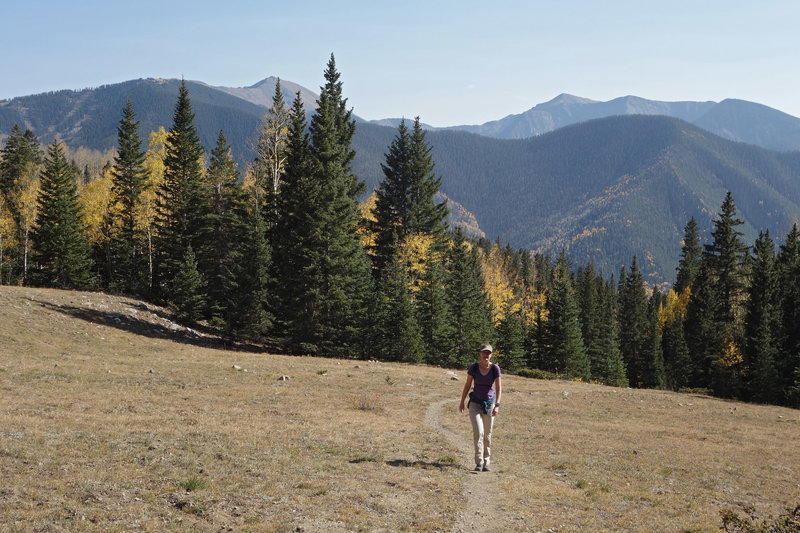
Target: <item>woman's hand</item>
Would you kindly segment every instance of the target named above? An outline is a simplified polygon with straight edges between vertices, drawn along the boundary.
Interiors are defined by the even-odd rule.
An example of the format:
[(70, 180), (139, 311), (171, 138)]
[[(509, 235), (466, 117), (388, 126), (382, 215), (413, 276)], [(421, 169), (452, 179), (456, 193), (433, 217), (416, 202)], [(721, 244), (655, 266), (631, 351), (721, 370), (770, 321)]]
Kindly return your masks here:
[(459, 407), (459, 412), (462, 413), (463, 413), (465, 408), (464, 404), (464, 400), (461, 400)]
[(492, 410), (491, 412), (491, 416), (495, 416), (498, 414), (499, 410), (499, 406), (495, 405)]

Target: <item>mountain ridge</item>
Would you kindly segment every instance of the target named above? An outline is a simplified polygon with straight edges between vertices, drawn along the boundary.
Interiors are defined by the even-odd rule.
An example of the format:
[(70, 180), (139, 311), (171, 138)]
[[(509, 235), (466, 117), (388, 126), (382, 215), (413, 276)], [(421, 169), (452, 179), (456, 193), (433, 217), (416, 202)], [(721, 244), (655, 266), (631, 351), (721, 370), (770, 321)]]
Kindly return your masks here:
[[(559, 120), (574, 120), (571, 124), (539, 135), (513, 139), (491, 137), (452, 128), (427, 130), (438, 174), (442, 177), (442, 193), (473, 215), (488, 239), (500, 239), (512, 245), (554, 255), (565, 249), (576, 265), (590, 261), (610, 275), (636, 255), (654, 284), (671, 281), (678, 258), (683, 225), (694, 215), (702, 229), (708, 228), (727, 190), (731, 190), (744, 218), (748, 239), (767, 227), (781, 237), (800, 213), (798, 183), (800, 152), (775, 152), (736, 140), (731, 141), (685, 121), (663, 115), (632, 113), (583, 120), (576, 110), (588, 107), (594, 111), (657, 108), (659, 103), (630, 96), (603, 103), (563, 93), (538, 110), (559, 109)], [(45, 144), (56, 135), (73, 148), (80, 146), (104, 150), (116, 145), (116, 129), (127, 98), (131, 98), (144, 140), (150, 130), (170, 126), (180, 80), (147, 78), (80, 91), (62, 91), (0, 101), (0, 138), (16, 123), (31, 129)], [(242, 171), (253, 156), (252, 143), (267, 107), (255, 103), (273, 98), (275, 77), (267, 78), (250, 87), (221, 89), (200, 82), (186, 81), (201, 142), (210, 150), (223, 129)], [(799, 120), (759, 104), (730, 99), (719, 103), (679, 103), (672, 112), (694, 117), (700, 113), (714, 124), (746, 123), (756, 117), (773, 117), (780, 123), (757, 133), (774, 135)], [(359, 120), (353, 145), (356, 152), (354, 170), (370, 191), (383, 178), (380, 165), (396, 133), (396, 121), (385, 125)], [(281, 81), (285, 99), (291, 103), (296, 83)], [(748, 117), (738, 118), (738, 109), (748, 110)], [(304, 98), (317, 97), (309, 90)]]

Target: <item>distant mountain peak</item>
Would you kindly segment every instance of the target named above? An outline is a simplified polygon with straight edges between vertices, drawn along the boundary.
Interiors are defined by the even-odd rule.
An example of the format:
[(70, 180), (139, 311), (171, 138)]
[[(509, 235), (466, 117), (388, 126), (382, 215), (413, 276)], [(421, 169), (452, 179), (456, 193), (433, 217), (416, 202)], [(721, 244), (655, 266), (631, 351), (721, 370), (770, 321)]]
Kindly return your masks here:
[(568, 93), (561, 93), (550, 101), (540, 104), (534, 107), (553, 105), (564, 105), (585, 104), (589, 104), (598, 103), (598, 101), (573, 95)]

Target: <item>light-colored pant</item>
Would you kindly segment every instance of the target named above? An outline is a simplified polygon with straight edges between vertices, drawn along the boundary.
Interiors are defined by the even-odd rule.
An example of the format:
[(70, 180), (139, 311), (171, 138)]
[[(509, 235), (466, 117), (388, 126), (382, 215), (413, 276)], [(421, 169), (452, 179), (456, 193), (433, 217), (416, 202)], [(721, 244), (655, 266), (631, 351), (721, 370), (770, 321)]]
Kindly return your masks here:
[(470, 402), (469, 407), (469, 415), (473, 430), (473, 435), (475, 458), (475, 465), (489, 465), (491, 454), (491, 440), (494, 417), (489, 414), (485, 414), (481, 406), (474, 402)]

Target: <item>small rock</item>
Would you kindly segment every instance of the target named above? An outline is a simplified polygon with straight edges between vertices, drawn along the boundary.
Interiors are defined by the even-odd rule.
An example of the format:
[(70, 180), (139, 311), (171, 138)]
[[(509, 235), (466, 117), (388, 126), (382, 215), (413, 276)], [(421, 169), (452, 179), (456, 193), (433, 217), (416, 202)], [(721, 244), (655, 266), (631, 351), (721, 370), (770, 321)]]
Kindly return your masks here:
[(240, 371), (242, 370), (242, 367), (239, 366), (235, 364), (232, 366), (233, 370)]
[(569, 392), (567, 391), (563, 391), (562, 394), (563, 397), (566, 398), (569, 396)]
[(151, 374), (155, 374), (157, 372), (153, 371), (155, 370), (151, 368), (148, 372)]
[(455, 381), (459, 381), (459, 378), (456, 376), (452, 376), (451, 375), (450, 380)]
[(283, 375), (278, 378), (278, 381), (288, 381), (290, 379), (289, 376)]

